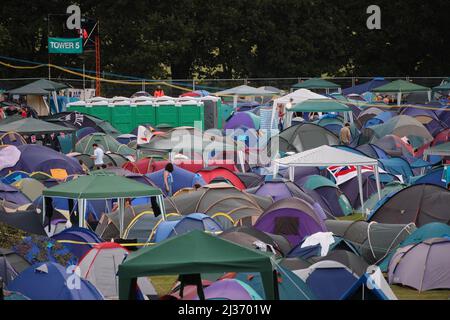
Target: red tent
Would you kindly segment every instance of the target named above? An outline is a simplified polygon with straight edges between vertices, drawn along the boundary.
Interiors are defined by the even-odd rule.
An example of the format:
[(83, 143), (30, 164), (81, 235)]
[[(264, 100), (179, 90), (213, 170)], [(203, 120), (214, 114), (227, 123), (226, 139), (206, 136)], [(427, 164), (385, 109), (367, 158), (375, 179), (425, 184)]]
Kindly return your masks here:
[(212, 181), (217, 178), (223, 178), (229, 181), (234, 186), (238, 189), (241, 190), (245, 189), (245, 185), (241, 180), (234, 172), (229, 170), (229, 169), (221, 167), (210, 167), (208, 168), (204, 168), (198, 171), (198, 172), (203, 178), (205, 182), (209, 184)]

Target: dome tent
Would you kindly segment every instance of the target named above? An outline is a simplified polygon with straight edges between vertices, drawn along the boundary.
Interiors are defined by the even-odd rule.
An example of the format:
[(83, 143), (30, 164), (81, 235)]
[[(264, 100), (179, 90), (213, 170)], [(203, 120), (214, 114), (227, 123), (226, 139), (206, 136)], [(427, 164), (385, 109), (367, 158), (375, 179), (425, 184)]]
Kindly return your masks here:
[(450, 225), (450, 208), (448, 204), (450, 203), (450, 191), (435, 185), (425, 184), (420, 185), (413, 185), (398, 192), (376, 209), (369, 218), (369, 220), (381, 223), (391, 223), (400, 224), (415, 223), (418, 228), (428, 223), (435, 222), (439, 222)]
[(72, 274), (68, 273), (64, 267), (56, 263), (50, 262), (35, 264), (24, 271), (15, 279), (11, 282), (8, 288), (21, 293), (33, 300), (103, 300), (101, 293), (88, 281), (80, 278), (80, 288), (76, 290), (72, 290), (68, 284), (73, 283)]
[(105, 153), (109, 152), (113, 153), (117, 153), (123, 155), (133, 155), (137, 152), (130, 148), (125, 145), (121, 144), (113, 137), (109, 135), (102, 133), (94, 133), (85, 137), (78, 141), (75, 147), (75, 151), (84, 154), (93, 154), (93, 149), (92, 144), (98, 144), (102, 148)]
[[(85, 279), (94, 285), (102, 294), (107, 299), (118, 299), (118, 285), (117, 276), (118, 266), (125, 260), (129, 253), (128, 250), (119, 244), (112, 242), (98, 243), (82, 257), (78, 264), (81, 274), (81, 278)], [(138, 289), (145, 295), (154, 298), (157, 296), (156, 292), (150, 281), (146, 278), (138, 278)]]
[(207, 232), (213, 234), (217, 234), (223, 231), (220, 225), (207, 215), (199, 213), (192, 213), (178, 220), (172, 221), (163, 221), (158, 225), (155, 233), (154, 234), (154, 239), (149, 240), (157, 243), (165, 240), (174, 236), (182, 234), (187, 233), (193, 230), (199, 230)]
[(392, 258), (388, 270), (390, 284), (399, 283), (416, 289), (420, 291), (424, 291), (436, 289), (450, 289), (450, 263), (449, 255), (450, 255), (450, 238), (433, 238), (420, 243), (398, 249)]
[(297, 198), (290, 198), (288, 199), (280, 200), (267, 209), (258, 219), (254, 226), (258, 230), (275, 234), (282, 235), (288, 239), (293, 247), (303, 240), (304, 237), (315, 233), (327, 231), (323, 220), (325, 217), (320, 216), (312, 206), (305, 201)]

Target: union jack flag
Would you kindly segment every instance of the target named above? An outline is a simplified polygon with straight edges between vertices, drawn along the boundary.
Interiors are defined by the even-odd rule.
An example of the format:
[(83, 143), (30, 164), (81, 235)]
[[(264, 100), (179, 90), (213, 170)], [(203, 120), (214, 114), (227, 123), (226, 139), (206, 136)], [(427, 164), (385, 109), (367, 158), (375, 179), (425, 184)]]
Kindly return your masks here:
[[(336, 181), (336, 185), (340, 185), (352, 179), (357, 176), (357, 167), (355, 166), (330, 166), (332, 167), (328, 167), (328, 171), (332, 174)], [(374, 170), (373, 166), (361, 166), (361, 171), (362, 173), (369, 172), (374, 172)], [(384, 171), (380, 169), (380, 172), (384, 172)]]

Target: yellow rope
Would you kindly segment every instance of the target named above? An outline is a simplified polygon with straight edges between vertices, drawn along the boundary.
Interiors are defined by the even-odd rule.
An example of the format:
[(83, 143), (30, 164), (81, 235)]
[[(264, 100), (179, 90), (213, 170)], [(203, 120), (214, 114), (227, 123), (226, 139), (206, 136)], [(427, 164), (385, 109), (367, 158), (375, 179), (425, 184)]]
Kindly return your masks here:
[(0, 65), (10, 68), (17, 69), (35, 69), (39, 68), (48, 67), (52, 68), (77, 76), (82, 77), (93, 80), (99, 80), (102, 82), (117, 84), (132, 85), (140, 86), (145, 85), (162, 85), (189, 92), (193, 89), (179, 86), (171, 84), (166, 82), (160, 81), (161, 82), (135, 81), (136, 82), (129, 81), (115, 80), (102, 78), (102, 77), (98, 78), (94, 76), (87, 75), (82, 73), (70, 70), (63, 67), (51, 64), (44, 64), (33, 66), (18, 66), (7, 63), (0, 61)]

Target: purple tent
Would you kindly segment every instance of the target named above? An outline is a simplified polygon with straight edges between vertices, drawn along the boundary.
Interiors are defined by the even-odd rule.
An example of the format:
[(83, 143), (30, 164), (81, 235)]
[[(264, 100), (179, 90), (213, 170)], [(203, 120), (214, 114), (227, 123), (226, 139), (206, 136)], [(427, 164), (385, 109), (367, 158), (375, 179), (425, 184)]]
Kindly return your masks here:
[[(213, 283), (205, 289), (204, 288), (205, 299), (208, 300), (263, 300), (251, 287), (244, 283), (238, 280), (234, 279), (224, 279)], [(198, 295), (193, 300), (199, 300)]]
[(26, 204), (31, 203), (31, 200), (27, 198), (24, 194), (17, 189), (9, 185), (0, 182), (0, 200), (2, 200), (13, 203), (13, 204), (22, 205)]
[[(173, 194), (180, 190), (184, 188), (191, 188), (197, 183), (203, 186), (206, 184), (201, 176), (201, 175), (193, 173), (187, 170), (181, 168), (173, 164), (174, 170), (172, 173), (173, 179)], [(163, 169), (156, 172), (146, 175), (153, 183), (165, 193), (166, 189), (164, 185), (164, 169)]]
[(96, 243), (101, 243), (102, 241), (97, 235), (89, 230), (84, 228), (73, 227), (69, 229), (66, 229), (60, 233), (56, 235), (52, 236), (52, 239), (59, 241), (73, 241), (77, 243), (65, 243), (65, 245), (71, 252), (75, 256), (80, 260)]
[(278, 201), (266, 210), (258, 219), (254, 226), (258, 230), (274, 234), (281, 235), (288, 239), (292, 246), (298, 245), (305, 237), (318, 232), (322, 232), (327, 230), (324, 223), (323, 218), (317, 210), (317, 207), (313, 207), (305, 201), (297, 198), (291, 198)]
[(12, 145), (17, 146), (26, 144), (26, 142), (21, 135), (15, 132), (3, 133), (5, 132), (0, 132), (0, 145)]
[(251, 112), (246, 111), (244, 112), (240, 112), (234, 113), (234, 114), (227, 122), (224, 128), (226, 130), (236, 129), (240, 128), (253, 129), (259, 129), (259, 120), (257, 116)]
[(81, 166), (75, 158), (70, 158), (63, 154), (46, 147), (37, 145), (22, 145), (17, 147), (21, 153), (19, 161), (12, 167), (6, 168), (0, 172), (0, 176), (11, 171), (24, 171), (29, 173), (38, 172), (44, 172), (51, 175), (51, 169), (62, 169), (66, 171), (68, 175), (79, 174), (83, 173)]
[(412, 287), (420, 291), (424, 291), (436, 289), (450, 289), (450, 238), (432, 238), (417, 244), (411, 245), (398, 249), (389, 263), (389, 283), (392, 284), (396, 283)]
[[(316, 167), (295, 167), (294, 170), (294, 183), (297, 185), (302, 185), (299, 183), (302, 178), (312, 175), (320, 175), (320, 170)], [(284, 173), (284, 178), (289, 179), (289, 173), (286, 169), (285, 175)]]
[[(354, 178), (340, 185), (339, 187), (348, 199), (353, 208), (358, 208), (361, 204), (359, 192), (358, 182), (358, 178), (354, 176)], [(371, 172), (362, 172), (363, 188), (363, 197), (365, 202), (371, 196), (377, 192), (377, 188), (375, 179), (372, 179), (373, 173)]]
[(250, 193), (255, 194), (261, 196), (266, 196), (271, 197), (275, 202), (284, 199), (295, 197), (302, 199), (312, 204), (314, 201), (303, 192), (297, 185), (292, 182), (285, 180), (275, 180), (271, 181), (266, 181), (261, 185), (259, 187), (246, 190)]

